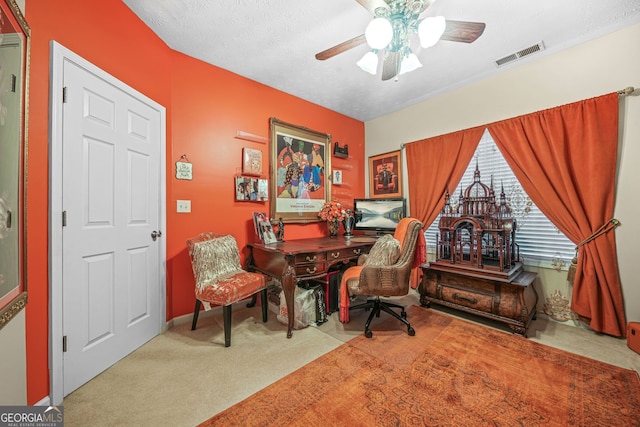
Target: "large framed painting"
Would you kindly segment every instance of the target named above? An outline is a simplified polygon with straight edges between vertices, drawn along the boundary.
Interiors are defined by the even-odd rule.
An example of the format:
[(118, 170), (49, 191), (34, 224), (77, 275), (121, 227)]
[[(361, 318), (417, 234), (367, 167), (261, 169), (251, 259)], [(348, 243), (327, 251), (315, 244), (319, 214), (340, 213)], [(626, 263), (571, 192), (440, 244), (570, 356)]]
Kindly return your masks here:
[(27, 290), (25, 270), (26, 262), (25, 199), (26, 177), (25, 171), (26, 159), (27, 90), (27, 80), (29, 64), (29, 50), (30, 30), (15, 0), (0, 0), (0, 169), (0, 330), (27, 304)]
[(369, 192), (370, 198), (398, 198), (402, 197), (402, 166), (401, 151), (399, 150), (369, 157)]
[(282, 218), (283, 222), (298, 223), (316, 222), (321, 220), (317, 215), (331, 194), (331, 181), (328, 176), (331, 170), (330, 163), (331, 158), (330, 153), (331, 135), (311, 130), (307, 128), (283, 122), (275, 118), (270, 118), (270, 176), (272, 195), (270, 202), (270, 215), (273, 222)]

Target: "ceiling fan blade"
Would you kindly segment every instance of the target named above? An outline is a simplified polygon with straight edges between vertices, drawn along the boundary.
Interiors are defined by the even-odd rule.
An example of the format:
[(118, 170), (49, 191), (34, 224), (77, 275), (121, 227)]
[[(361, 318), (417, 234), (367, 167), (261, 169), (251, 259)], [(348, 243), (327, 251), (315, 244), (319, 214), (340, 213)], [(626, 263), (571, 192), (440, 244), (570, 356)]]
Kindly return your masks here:
[(365, 36), (363, 34), (344, 42), (318, 53), (315, 55), (316, 59), (321, 60), (325, 60), (330, 58), (341, 53), (350, 49), (358, 46), (366, 42)]
[(400, 62), (402, 58), (401, 52), (396, 52), (388, 51), (385, 55), (382, 71), (382, 80), (384, 81), (389, 80), (393, 78), (398, 74), (400, 67)]
[(375, 15), (375, 10), (378, 8), (384, 8), (388, 9), (389, 7), (385, 1), (383, 0), (356, 0), (359, 4), (369, 11), (371, 14)]
[(486, 24), (479, 22), (458, 21), (446, 20), (446, 28), (444, 33), (440, 39), (457, 42), (472, 43), (483, 34)]

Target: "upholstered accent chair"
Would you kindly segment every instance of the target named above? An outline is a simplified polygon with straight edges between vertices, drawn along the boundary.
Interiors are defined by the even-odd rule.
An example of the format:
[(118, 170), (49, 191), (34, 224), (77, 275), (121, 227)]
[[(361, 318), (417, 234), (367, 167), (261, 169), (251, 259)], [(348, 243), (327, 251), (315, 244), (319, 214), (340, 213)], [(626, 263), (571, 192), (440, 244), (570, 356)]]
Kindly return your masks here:
[[(423, 225), (419, 220), (412, 218), (403, 218), (399, 223), (393, 236), (387, 235), (380, 237), (368, 254), (359, 257), (357, 265), (347, 269), (343, 275), (341, 285), (341, 298), (347, 301), (341, 301), (341, 321), (349, 322), (349, 311), (360, 309), (372, 309), (365, 324), (364, 331), (366, 337), (371, 339), (372, 333), (370, 325), (374, 316), (379, 317), (382, 310), (391, 315), (407, 326), (408, 333), (411, 337), (416, 333), (406, 318), (406, 312), (403, 306), (379, 299), (383, 297), (402, 296), (408, 294), (410, 287), (410, 278), (419, 237), (422, 232)], [(348, 307), (350, 296), (365, 295), (374, 297), (363, 303)], [(393, 309), (399, 309), (400, 313)]]
[(261, 294), (262, 317), (263, 323), (268, 321), (267, 281), (264, 275), (243, 270), (240, 265), (240, 253), (235, 238), (230, 235), (222, 235), (206, 232), (187, 240), (187, 245), (195, 280), (195, 291), (196, 301), (191, 330), (196, 328), (199, 313), (202, 305), (208, 310), (214, 305), (223, 307), (223, 312), (225, 347), (229, 347), (231, 343), (231, 324), (232, 304), (251, 297), (252, 299), (248, 307), (255, 305), (257, 293)]

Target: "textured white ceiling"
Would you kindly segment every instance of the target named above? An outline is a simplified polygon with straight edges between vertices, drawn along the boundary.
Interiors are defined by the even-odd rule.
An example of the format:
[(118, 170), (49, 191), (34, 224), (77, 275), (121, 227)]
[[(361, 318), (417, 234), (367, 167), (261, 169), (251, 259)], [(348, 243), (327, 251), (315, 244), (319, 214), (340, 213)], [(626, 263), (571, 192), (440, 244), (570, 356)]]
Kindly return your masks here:
[[(422, 16), (444, 15), (448, 19), (487, 23), (484, 34), (472, 44), (442, 41), (430, 49), (413, 49), (424, 66), (420, 69), (400, 76), (398, 81), (381, 81), (380, 74), (373, 76), (362, 71), (355, 63), (369, 50), (365, 44), (325, 61), (315, 60), (315, 54), (363, 33), (372, 15), (355, 0), (123, 0), (169, 47), (193, 57), (359, 120), (366, 121), (382, 116), (474, 81), (636, 23), (640, 23), (640, 0), (437, 0)], [(545, 50), (497, 68), (494, 61), (541, 41), (545, 44)]]

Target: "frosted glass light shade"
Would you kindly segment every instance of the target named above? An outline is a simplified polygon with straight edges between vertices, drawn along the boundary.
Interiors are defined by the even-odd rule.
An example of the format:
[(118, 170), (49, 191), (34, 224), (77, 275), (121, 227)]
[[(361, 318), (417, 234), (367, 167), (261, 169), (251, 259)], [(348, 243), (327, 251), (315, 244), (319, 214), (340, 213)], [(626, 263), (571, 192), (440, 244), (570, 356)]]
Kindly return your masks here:
[(402, 60), (399, 75), (409, 72), (413, 71), (423, 66), (422, 65), (417, 57), (413, 52), (406, 57)]
[(421, 46), (425, 48), (431, 47), (437, 43), (444, 32), (446, 28), (446, 19), (442, 16), (438, 16), (436, 17), (429, 17), (424, 19), (418, 26), (418, 34)]
[(378, 60), (378, 56), (375, 52), (370, 51), (363, 56), (357, 63), (357, 64), (362, 70), (371, 74), (375, 75), (377, 71)]
[(391, 42), (393, 35), (393, 31), (392, 24), (385, 18), (379, 17), (372, 20), (367, 26), (365, 33), (365, 37), (368, 44), (372, 49), (383, 49)]

